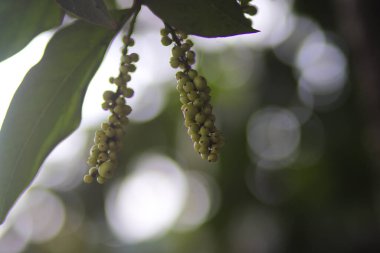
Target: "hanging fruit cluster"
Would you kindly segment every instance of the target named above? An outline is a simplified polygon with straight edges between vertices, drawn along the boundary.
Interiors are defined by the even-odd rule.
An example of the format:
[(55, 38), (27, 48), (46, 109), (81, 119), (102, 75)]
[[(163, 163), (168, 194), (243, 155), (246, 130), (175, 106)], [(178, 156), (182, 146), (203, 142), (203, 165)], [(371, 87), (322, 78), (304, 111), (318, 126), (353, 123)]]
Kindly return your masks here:
[[(161, 42), (164, 46), (168, 46), (172, 45), (172, 55), (169, 61), (171, 67), (179, 70), (176, 74), (177, 85), (177, 89), (179, 93), (179, 99), (182, 105), (181, 109), (184, 119), (184, 124), (193, 143), (195, 151), (200, 154), (201, 158), (213, 162), (217, 162), (221, 146), (223, 146), (224, 140), (220, 132), (215, 125), (216, 116), (213, 113), (213, 108), (211, 102), (210, 88), (205, 77), (198, 73), (193, 67), (196, 61), (196, 54), (193, 49), (194, 43), (188, 37), (186, 33), (177, 29), (169, 24), (165, 23), (165, 28), (161, 29)], [(136, 70), (135, 62), (139, 60), (138, 54), (134, 53), (128, 53), (128, 49), (134, 45), (134, 41), (131, 37), (134, 27), (137, 15), (141, 6), (136, 9), (130, 25), (128, 33), (123, 38), (124, 48), (123, 46), (119, 70), (119, 76), (115, 78), (110, 78), (110, 83), (116, 85), (116, 91), (108, 90), (104, 92), (103, 96), (104, 100), (102, 108), (111, 112), (107, 122), (102, 123), (101, 129), (96, 131), (93, 145), (87, 162), (90, 167), (88, 173), (84, 177), (84, 182), (91, 183), (96, 179), (98, 183), (102, 184), (113, 176), (116, 167), (118, 163), (118, 153), (122, 146), (122, 139), (125, 133), (125, 128), (129, 121), (127, 116), (131, 113), (132, 109), (127, 103), (127, 99), (132, 97), (134, 92), (127, 84), (131, 79), (130, 73)], [(257, 12), (257, 8), (250, 4), (252, 0), (237, 0), (242, 13), (249, 15), (255, 15)], [(252, 20), (246, 19), (247, 22)]]

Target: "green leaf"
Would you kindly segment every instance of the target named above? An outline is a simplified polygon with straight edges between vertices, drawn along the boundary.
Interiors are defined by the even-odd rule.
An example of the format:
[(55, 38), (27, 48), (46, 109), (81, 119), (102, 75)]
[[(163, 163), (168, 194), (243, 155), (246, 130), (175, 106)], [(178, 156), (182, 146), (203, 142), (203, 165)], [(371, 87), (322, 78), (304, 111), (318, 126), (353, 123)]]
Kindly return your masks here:
[(165, 22), (187, 33), (207, 37), (223, 37), (241, 34), (254, 33), (259, 31), (252, 28), (249, 22), (245, 17), (239, 4), (234, 0), (150, 0), (144, 0), (143, 3), (149, 7), (153, 13), (154, 13)]
[(4, 60), (16, 53), (26, 46), (32, 39), (40, 33), (55, 27), (61, 23), (63, 15), (60, 9), (54, 1), (50, 0), (0, 0), (0, 61)]
[(7, 213), (17, 198), (29, 185), (46, 157), (55, 146), (78, 127), (81, 119), (81, 107), (86, 90), (89, 83), (100, 64), (111, 40), (118, 31), (102, 28), (82, 21), (78, 21), (73, 24), (57, 32), (48, 44), (43, 57), (40, 62), (29, 71), (14, 96), (4, 121), (0, 134), (0, 223), (4, 220)]
[(74, 15), (91, 23), (114, 29), (116, 27), (116, 23), (109, 14), (106, 6), (102, 0), (56, 0), (60, 6), (64, 9), (69, 13)]

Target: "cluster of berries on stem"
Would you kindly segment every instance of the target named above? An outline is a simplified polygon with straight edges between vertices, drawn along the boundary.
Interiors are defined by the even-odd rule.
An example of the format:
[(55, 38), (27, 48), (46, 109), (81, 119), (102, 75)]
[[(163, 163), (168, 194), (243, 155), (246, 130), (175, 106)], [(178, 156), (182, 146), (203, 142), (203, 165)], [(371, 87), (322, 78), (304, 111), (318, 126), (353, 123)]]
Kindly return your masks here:
[(121, 149), (123, 144), (122, 140), (125, 133), (125, 128), (129, 121), (128, 116), (133, 109), (127, 104), (126, 99), (131, 98), (135, 92), (127, 85), (131, 78), (130, 73), (136, 70), (135, 62), (139, 60), (138, 54), (134, 53), (128, 53), (128, 49), (134, 45), (134, 40), (132, 39), (130, 34), (123, 36), (123, 43), (122, 54), (119, 69), (119, 74), (117, 78), (111, 77), (108, 82), (117, 86), (116, 91), (108, 90), (103, 93), (103, 97), (104, 101), (102, 105), (103, 109), (111, 112), (111, 114), (108, 118), (107, 122), (101, 123), (101, 128), (95, 132), (94, 144), (91, 149), (87, 163), (90, 167), (88, 174), (85, 175), (83, 179), (85, 183), (91, 183), (95, 179), (99, 184), (103, 184), (106, 180), (111, 178), (117, 165), (117, 154)]
[(170, 59), (170, 65), (176, 69), (181, 69), (176, 73), (177, 85), (177, 89), (180, 94), (180, 101), (182, 105), (181, 109), (185, 120), (185, 125), (188, 129), (188, 133), (193, 142), (195, 151), (199, 153), (202, 158), (212, 162), (217, 161), (220, 148), (223, 146), (223, 138), (220, 132), (215, 125), (215, 116), (212, 111), (213, 108), (210, 102), (211, 98), (210, 93), (210, 89), (205, 78), (192, 68), (195, 63), (196, 54), (192, 49), (193, 43), (188, 37), (186, 33), (179, 31), (167, 24), (161, 31), (162, 38), (161, 41), (164, 46), (174, 45), (172, 49), (172, 56)]

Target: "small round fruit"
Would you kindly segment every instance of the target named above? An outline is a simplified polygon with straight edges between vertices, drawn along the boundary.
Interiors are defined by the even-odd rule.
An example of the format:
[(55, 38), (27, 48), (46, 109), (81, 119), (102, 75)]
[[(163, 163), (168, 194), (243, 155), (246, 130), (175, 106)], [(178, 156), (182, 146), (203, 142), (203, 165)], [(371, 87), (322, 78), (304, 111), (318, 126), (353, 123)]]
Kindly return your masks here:
[(83, 181), (88, 184), (92, 183), (93, 181), (93, 177), (87, 174), (87, 176), (86, 174), (83, 178)]

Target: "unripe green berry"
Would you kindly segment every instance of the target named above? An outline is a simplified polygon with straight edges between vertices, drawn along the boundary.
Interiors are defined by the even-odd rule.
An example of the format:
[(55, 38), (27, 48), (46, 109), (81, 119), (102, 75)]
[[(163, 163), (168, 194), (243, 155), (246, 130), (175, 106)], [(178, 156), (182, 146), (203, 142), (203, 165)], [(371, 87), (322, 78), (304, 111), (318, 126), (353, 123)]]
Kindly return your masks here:
[(123, 80), (122, 79), (118, 77), (119, 78), (115, 78), (114, 80), (114, 84), (117, 84), (115, 85), (120, 86), (124, 84)]
[(183, 51), (187, 51), (190, 50), (191, 46), (191, 45), (187, 43), (183, 43), (181, 46), (181, 48)]
[(196, 134), (193, 134), (190, 136), (193, 142), (198, 142), (200, 138), (200, 135), (195, 133)]
[(210, 149), (210, 153), (217, 154), (219, 151), (220, 147), (217, 145), (213, 144)]
[(131, 72), (135, 72), (136, 70), (136, 66), (133, 64), (129, 64), (126, 66), (128, 71)]
[(194, 117), (198, 112), (197, 108), (190, 104), (188, 104), (185, 109), (184, 112), (186, 118), (190, 118), (190, 119), (194, 118)]
[(204, 101), (200, 98), (197, 98), (193, 101), (193, 105), (198, 108), (200, 108), (204, 105)]
[(189, 51), (186, 53), (186, 57), (189, 59), (190, 59), (194, 60), (195, 58), (195, 52), (193, 51)]
[(185, 105), (190, 102), (190, 101), (187, 96), (188, 95), (180, 95), (180, 102), (184, 105)]
[(258, 11), (257, 7), (252, 5), (249, 5), (247, 6), (243, 9), (244, 13), (245, 13), (252, 16), (256, 15)]
[(139, 61), (139, 55), (137, 53), (133, 53), (129, 55), (132, 61), (135, 62)]
[(114, 163), (110, 161), (106, 161), (99, 166), (98, 171), (99, 175), (104, 178), (108, 179), (112, 177), (114, 168), (115, 168), (115, 164)]
[(161, 36), (167, 36), (169, 34), (169, 30), (165, 28), (161, 29), (160, 32)]
[(183, 89), (185, 92), (189, 92), (194, 91), (195, 86), (194, 86), (193, 82), (189, 81), (187, 82), (183, 85)]
[(127, 98), (131, 98), (134, 94), (134, 90), (132, 88), (126, 87), (122, 87), (121, 91), (123, 96)]
[(106, 135), (102, 136), (104, 135), (96, 137), (96, 143), (98, 144), (104, 142), (108, 141), (107, 140), (107, 136)]
[(180, 64), (180, 62), (178, 58), (172, 57), (171, 57), (169, 62), (171, 67), (174, 68), (178, 68)]
[(120, 105), (124, 105), (125, 103), (126, 102), (124, 97), (119, 97), (115, 100), (116, 104)]
[(199, 145), (198, 152), (202, 154), (208, 154), (208, 146), (204, 145), (203, 145), (198, 142)]
[(103, 95), (103, 99), (106, 101), (112, 101), (114, 98), (115, 97), (115, 93), (112, 91), (108, 90), (104, 92)]
[(195, 123), (193, 124), (191, 124), (189, 128), (193, 131), (197, 133), (200, 129), (199, 125)]
[(96, 167), (91, 167), (89, 170), (89, 175), (93, 176), (91, 177), (96, 177), (98, 175), (98, 171)]
[(93, 177), (89, 175), (85, 175), (83, 178), (83, 181), (88, 184), (92, 183), (93, 181)]
[(169, 46), (172, 42), (172, 40), (167, 36), (163, 36), (161, 39), (161, 41), (162, 45), (167, 46)]
[(123, 40), (122, 38), (124, 44), (127, 46), (134, 46), (134, 39), (132, 38), (127, 37), (129, 36), (123, 36)]
[(103, 110), (107, 110), (110, 109), (110, 104), (107, 102), (103, 102), (101, 106)]
[[(131, 80), (131, 76), (127, 73), (122, 73), (122, 76), (121, 76), (124, 82), (121, 83), (124, 84), (125, 84), (125, 83), (130, 81)], [(122, 85), (117, 85), (120, 86)], [(124, 87), (123, 85), (122, 87)]]
[(212, 120), (208, 119), (204, 122), (204, 127), (209, 128), (207, 129), (212, 129), (214, 126), (214, 122)]
[(212, 153), (208, 155), (207, 160), (210, 162), (216, 162), (218, 157), (217, 154)]
[(199, 140), (199, 144), (203, 146), (208, 146), (210, 142), (209, 138), (206, 136), (201, 136)]
[(178, 80), (186, 76), (186, 74), (181, 71), (178, 71), (176, 74), (176, 79)]
[(188, 91), (187, 96), (190, 101), (194, 101), (198, 98), (198, 94), (193, 90), (189, 92)]
[(126, 117), (124, 117), (120, 119), (121, 124), (124, 126), (125, 126), (129, 123), (129, 119)]
[(108, 160), (108, 157), (107, 153), (103, 152), (99, 153), (99, 154), (97, 158), (98, 161), (100, 162), (104, 162)]
[(190, 135), (191, 136), (193, 134), (197, 134), (197, 132), (192, 130), (191, 128), (188, 128), (187, 132), (189, 136)]
[(194, 45), (193, 41), (189, 39), (187, 39), (186, 41), (186, 45), (187, 44), (191, 47)]
[(113, 110), (113, 112), (119, 116), (120, 117), (124, 117), (126, 115), (124, 109), (123, 105), (117, 105)]
[(113, 125), (117, 125), (120, 124), (119, 120), (117, 116), (113, 114), (111, 114), (108, 118), (108, 122)]
[(132, 111), (132, 110), (131, 106), (127, 105), (123, 105), (123, 110), (125, 114), (125, 115), (129, 115)]
[(200, 131), (199, 129), (199, 134), (202, 136), (207, 136), (209, 134), (209, 130), (205, 127), (201, 127)]
[(177, 91), (181, 93), (184, 92), (183, 88), (183, 84), (182, 86), (179, 82), (176, 87)]
[(182, 31), (176, 31), (177, 34), (180, 38), (182, 40), (186, 39), (188, 35), (186, 33)]
[(124, 64), (129, 64), (133, 62), (132, 58), (128, 55), (123, 55), (121, 58), (121, 62), (124, 66)]
[(206, 119), (206, 116), (202, 113), (197, 113), (195, 116), (195, 121), (200, 124), (204, 123)]
[(189, 126), (195, 122), (191, 119), (187, 118), (185, 118), (184, 125), (187, 127), (191, 127)]
[[(101, 125), (101, 129), (104, 131), (105, 131), (111, 126), (107, 123), (103, 122)], [(105, 132), (104, 133), (105, 135)]]
[(187, 58), (187, 63), (188, 65), (192, 65), (195, 64), (195, 58)]
[(191, 81), (189, 77), (187, 75), (183, 75), (185, 76), (181, 76), (183, 77), (179, 79), (178, 82), (179, 84), (184, 85), (187, 83), (185, 82)]
[(198, 76), (198, 72), (196, 70), (192, 69), (191, 68), (188, 72), (188, 75), (193, 81), (195, 77)]
[(218, 135), (212, 134), (211, 133), (210, 138), (211, 142), (214, 143), (219, 143), (220, 141), (220, 139)]
[(107, 151), (108, 147), (108, 145), (104, 142), (102, 142), (98, 144), (98, 147), (99, 151), (103, 152)]
[(208, 154), (206, 153), (201, 153), (201, 158), (205, 160), (209, 159), (208, 158)]
[(200, 147), (201, 147), (199, 143), (198, 142), (194, 142), (194, 146), (193, 144), (194, 148), (194, 150), (197, 152), (199, 152)]
[(96, 130), (95, 135), (97, 137), (106, 135), (104, 134), (106, 133), (102, 130)]
[(87, 163), (89, 166), (95, 166), (97, 163), (97, 157), (96, 156), (92, 156), (92, 155), (88, 158)]
[(205, 89), (206, 86), (207, 88), (207, 83), (204, 77), (199, 75), (195, 77), (193, 81), (195, 85), (196, 88), (200, 91), (206, 90)]
[(208, 104), (202, 108), (202, 112), (206, 115), (208, 115), (212, 114), (212, 106), (209, 104)]
[(184, 51), (180, 48), (182, 47), (176, 46), (175, 45), (172, 49), (172, 54), (174, 58), (178, 58), (183, 56), (184, 55)]
[(111, 127), (109, 127), (105, 132), (107, 137), (111, 138), (115, 136), (115, 130)]
[(98, 157), (97, 156), (99, 153), (99, 149), (98, 151), (97, 145), (94, 145), (91, 147), (90, 154), (92, 156)]
[(125, 65), (127, 66), (123, 65), (119, 67), (119, 71), (124, 74), (127, 74), (129, 72), (129, 68), (127, 67), (130, 65)]
[(199, 96), (202, 100), (206, 102), (210, 101), (210, 97), (211, 98), (209, 94), (208, 96), (208, 94), (204, 92), (200, 92), (199, 95)]
[(105, 182), (105, 178), (104, 178), (100, 176), (97, 177), (97, 182), (100, 184), (104, 184)]

